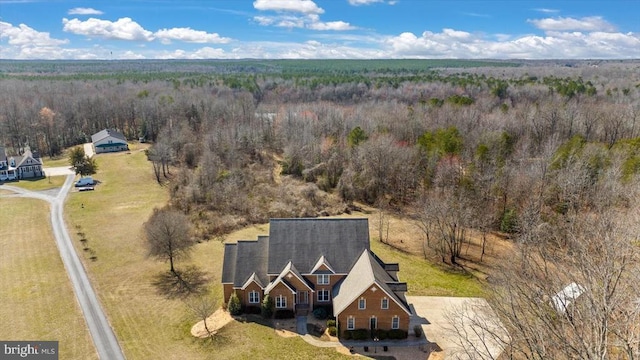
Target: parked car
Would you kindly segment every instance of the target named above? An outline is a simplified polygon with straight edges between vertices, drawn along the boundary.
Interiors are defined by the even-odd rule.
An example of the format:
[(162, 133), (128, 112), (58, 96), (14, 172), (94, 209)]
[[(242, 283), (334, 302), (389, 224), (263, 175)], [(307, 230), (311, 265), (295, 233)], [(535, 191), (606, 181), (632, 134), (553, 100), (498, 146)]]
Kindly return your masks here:
[(95, 182), (93, 178), (89, 176), (90, 177), (83, 177), (78, 180), (75, 184), (75, 187), (81, 187), (90, 186), (95, 184)]

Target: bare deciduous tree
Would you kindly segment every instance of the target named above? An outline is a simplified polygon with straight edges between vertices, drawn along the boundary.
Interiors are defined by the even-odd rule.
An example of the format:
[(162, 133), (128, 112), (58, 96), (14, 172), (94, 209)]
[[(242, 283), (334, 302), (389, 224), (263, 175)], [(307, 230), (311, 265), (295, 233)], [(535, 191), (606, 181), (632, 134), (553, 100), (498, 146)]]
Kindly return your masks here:
[(146, 237), (146, 243), (149, 255), (164, 260), (169, 261), (171, 273), (176, 273), (174, 266), (174, 261), (178, 258), (187, 255), (194, 242), (191, 236), (191, 226), (187, 217), (183, 214), (177, 211), (168, 209), (155, 209), (149, 220), (144, 225), (144, 229)]
[(204, 294), (206, 295), (194, 296), (189, 298), (184, 301), (190, 311), (202, 321), (205, 329), (209, 337), (213, 342), (214, 336), (216, 334), (215, 329), (210, 329), (207, 319), (215, 312), (219, 304), (217, 299), (211, 296)]

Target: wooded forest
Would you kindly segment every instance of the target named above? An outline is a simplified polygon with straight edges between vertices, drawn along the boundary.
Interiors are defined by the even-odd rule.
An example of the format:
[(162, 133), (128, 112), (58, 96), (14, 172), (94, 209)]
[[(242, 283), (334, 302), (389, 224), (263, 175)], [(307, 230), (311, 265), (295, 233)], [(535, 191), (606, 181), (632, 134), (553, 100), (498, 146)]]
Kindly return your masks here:
[[(172, 207), (190, 216), (199, 239), (212, 239), (243, 226), (277, 217), (310, 217), (345, 213), (363, 204), (413, 219), (423, 232), (425, 255), (455, 267), (468, 231), (506, 234), (516, 245), (517, 253), (490, 279), (493, 305), (509, 333), (504, 346), (512, 358), (638, 358), (640, 354), (640, 275), (638, 259), (638, 174), (640, 170), (640, 61), (569, 61), (355, 60), (248, 60), (240, 61), (104, 61), (34, 62), (0, 61), (0, 141), (15, 152), (27, 146), (53, 158), (69, 147), (89, 141), (92, 134), (107, 127), (119, 130), (131, 141), (151, 141), (148, 157), (158, 182), (167, 183), (172, 196)], [(587, 300), (571, 307), (571, 316), (562, 317), (549, 311), (548, 298), (573, 281), (585, 286)]]

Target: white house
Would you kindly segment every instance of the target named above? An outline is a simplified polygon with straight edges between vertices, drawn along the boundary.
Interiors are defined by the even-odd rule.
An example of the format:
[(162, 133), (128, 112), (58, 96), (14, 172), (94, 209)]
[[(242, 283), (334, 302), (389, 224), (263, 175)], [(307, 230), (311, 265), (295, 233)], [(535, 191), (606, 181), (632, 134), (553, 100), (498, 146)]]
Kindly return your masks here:
[(92, 142), (96, 153), (112, 152), (123, 151), (129, 150), (128, 145), (126, 139), (124, 135), (113, 129), (106, 129), (92, 135)]
[(38, 153), (38, 152), (33, 153), (29, 150), (25, 150), (22, 155), (10, 156), (6, 156), (6, 151), (4, 147), (0, 147), (0, 181), (23, 179), (44, 177), (45, 175), (42, 166), (42, 161)]

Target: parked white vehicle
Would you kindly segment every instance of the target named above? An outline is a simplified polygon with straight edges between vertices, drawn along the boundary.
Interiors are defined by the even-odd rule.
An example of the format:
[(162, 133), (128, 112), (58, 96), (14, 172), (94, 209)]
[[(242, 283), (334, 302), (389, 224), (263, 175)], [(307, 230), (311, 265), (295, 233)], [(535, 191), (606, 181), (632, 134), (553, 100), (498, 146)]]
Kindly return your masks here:
[(88, 186), (96, 184), (95, 183), (93, 178), (89, 176), (90, 177), (83, 177), (78, 180), (75, 184), (76, 187), (83, 187)]

